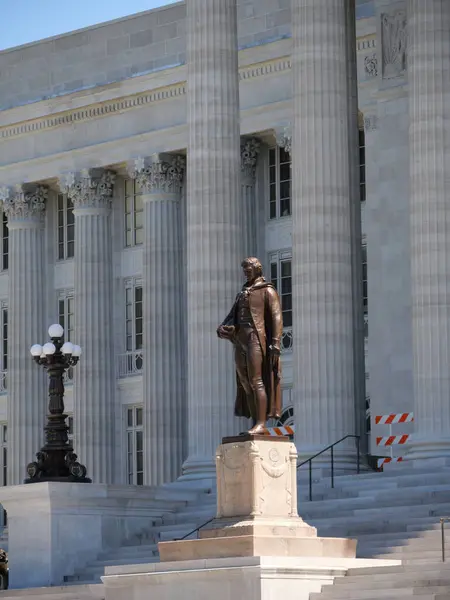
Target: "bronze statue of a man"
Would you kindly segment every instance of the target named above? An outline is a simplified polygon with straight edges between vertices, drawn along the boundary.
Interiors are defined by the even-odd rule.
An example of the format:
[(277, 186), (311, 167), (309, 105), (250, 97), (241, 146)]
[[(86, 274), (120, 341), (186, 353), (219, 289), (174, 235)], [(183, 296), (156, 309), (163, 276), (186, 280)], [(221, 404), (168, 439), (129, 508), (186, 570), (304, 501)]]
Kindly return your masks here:
[(218, 338), (230, 340), (234, 346), (237, 381), (237, 395), (234, 415), (253, 419), (253, 427), (249, 430), (249, 434), (260, 434), (264, 432), (267, 419), (280, 417), (281, 410), (280, 361), (280, 345), (282, 333), (282, 312), (279, 297), (275, 287), (264, 279), (260, 261), (256, 258), (247, 258), (241, 264), (247, 281), (238, 295), (230, 312), (217, 330)]

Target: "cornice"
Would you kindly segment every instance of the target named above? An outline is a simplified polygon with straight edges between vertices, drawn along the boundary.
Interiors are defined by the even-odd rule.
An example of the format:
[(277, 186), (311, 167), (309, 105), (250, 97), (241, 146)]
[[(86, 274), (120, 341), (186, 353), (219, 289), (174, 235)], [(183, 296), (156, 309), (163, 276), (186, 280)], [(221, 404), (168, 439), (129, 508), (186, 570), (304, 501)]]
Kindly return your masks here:
[(174, 98), (185, 95), (186, 91), (186, 85), (183, 81), (182, 83), (155, 89), (148, 92), (131, 95), (100, 103), (96, 103), (70, 111), (63, 111), (59, 113), (3, 127), (0, 128), (0, 139), (10, 139), (19, 136), (40, 131), (57, 128), (58, 127), (91, 120), (114, 114), (119, 113), (149, 104)]
[[(0, 127), (0, 140), (8, 140), (21, 136), (57, 128), (63, 126), (84, 122), (121, 113), (154, 103), (185, 96), (186, 92), (186, 82), (183, 81), (175, 84), (154, 89), (149, 91), (133, 94), (110, 100), (95, 103), (72, 110), (66, 110), (49, 115)], [(291, 66), (291, 59), (287, 56), (241, 67), (239, 71), (240, 80), (245, 81), (272, 74), (290, 70)]]

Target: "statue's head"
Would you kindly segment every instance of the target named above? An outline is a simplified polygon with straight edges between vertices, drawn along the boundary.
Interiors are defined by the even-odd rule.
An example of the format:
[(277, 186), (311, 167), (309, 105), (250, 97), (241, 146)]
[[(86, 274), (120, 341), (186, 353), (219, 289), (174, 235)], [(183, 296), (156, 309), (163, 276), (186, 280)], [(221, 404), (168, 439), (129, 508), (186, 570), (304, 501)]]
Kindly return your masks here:
[(258, 258), (250, 257), (242, 261), (241, 265), (248, 282), (252, 282), (257, 278), (262, 276), (263, 271), (262, 269), (262, 265)]

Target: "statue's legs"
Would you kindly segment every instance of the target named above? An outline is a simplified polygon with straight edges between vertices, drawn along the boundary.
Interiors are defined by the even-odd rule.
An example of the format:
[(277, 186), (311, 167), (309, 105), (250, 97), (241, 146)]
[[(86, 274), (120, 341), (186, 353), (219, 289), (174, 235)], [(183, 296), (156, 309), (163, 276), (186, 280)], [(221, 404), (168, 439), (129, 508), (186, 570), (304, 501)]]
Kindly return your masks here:
[(248, 433), (263, 433), (265, 427), (267, 415), (267, 395), (263, 380), (263, 354), (257, 333), (255, 329), (246, 327), (240, 329), (238, 333), (238, 346), (236, 350), (236, 367), (240, 380), (249, 400), (251, 414), (253, 421), (253, 426)]

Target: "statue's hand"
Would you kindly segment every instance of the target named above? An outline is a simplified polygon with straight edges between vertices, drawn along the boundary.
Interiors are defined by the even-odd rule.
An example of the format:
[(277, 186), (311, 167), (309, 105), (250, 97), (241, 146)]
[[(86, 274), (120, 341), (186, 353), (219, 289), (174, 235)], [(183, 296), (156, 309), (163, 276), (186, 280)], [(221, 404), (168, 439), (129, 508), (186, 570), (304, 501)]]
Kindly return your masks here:
[(228, 326), (220, 325), (218, 329), (217, 330), (217, 334), (220, 339), (224, 339), (232, 341), (235, 331), (235, 327), (233, 326)]
[(277, 358), (279, 357), (281, 352), (280, 349), (279, 345), (277, 344), (271, 343), (273, 344), (269, 346), (269, 350), (271, 355), (273, 358)]

